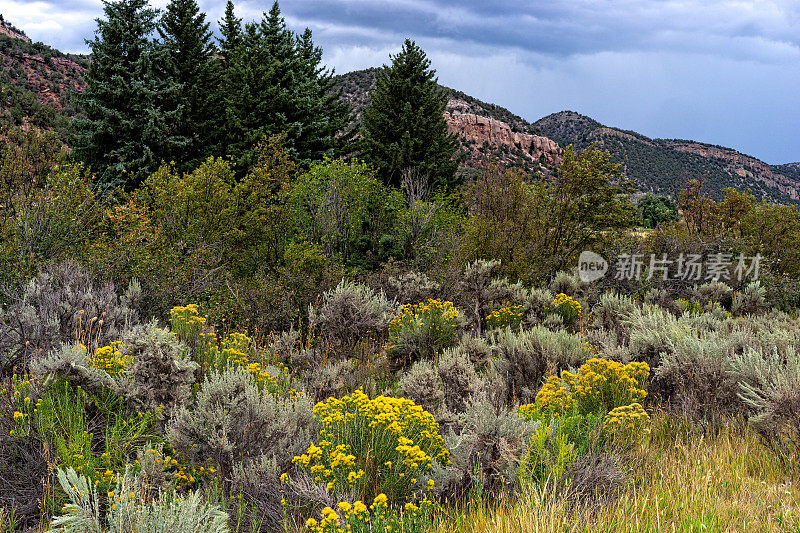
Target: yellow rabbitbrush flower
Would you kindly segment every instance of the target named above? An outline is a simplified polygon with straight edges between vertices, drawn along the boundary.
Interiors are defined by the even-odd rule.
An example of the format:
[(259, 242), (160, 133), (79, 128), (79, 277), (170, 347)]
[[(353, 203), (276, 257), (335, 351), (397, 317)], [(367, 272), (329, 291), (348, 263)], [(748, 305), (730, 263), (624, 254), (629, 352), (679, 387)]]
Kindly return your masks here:
[(606, 438), (615, 443), (624, 446), (632, 446), (641, 442), (650, 432), (650, 417), (644, 409), (637, 401), (629, 405), (618, 407), (610, 411), (605, 417), (603, 425), (603, 433)]
[(328, 506), (321, 511), (321, 521), (311, 517), (305, 521), (307, 530), (316, 533), (342, 533), (353, 532), (364, 533), (375, 532), (426, 533), (431, 530), (432, 522), (432, 502), (426, 498), (417, 503), (413, 502), (408, 502), (396, 509), (390, 509), (388, 505), (388, 497), (381, 493), (374, 498), (373, 503), (369, 507), (360, 500), (351, 504), (346, 501), (342, 501), (337, 504), (340, 514)]
[(391, 353), (405, 353), (419, 357), (426, 357), (433, 356), (439, 350), (454, 345), (457, 340), (456, 329), (459, 317), (459, 310), (450, 302), (437, 299), (429, 299), (419, 304), (408, 304), (401, 307), (400, 311), (389, 324), (389, 343), (386, 349)]
[(361, 389), (340, 399), (331, 398), (314, 406), (314, 415), (323, 425), (318, 443), (312, 443), (305, 454), (295, 457), (293, 462), (308, 470), (317, 483), (324, 483), (330, 492), (338, 493), (356, 492), (370, 497), (382, 492), (394, 502), (401, 502), (414, 495), (429, 490), (424, 478), (432, 471), (434, 461), (445, 466), (449, 461), (449, 452), (444, 446), (438, 424), (432, 415), (409, 399), (380, 396), (371, 400)]
[(93, 367), (103, 370), (112, 375), (119, 374), (128, 367), (130, 360), (129, 356), (122, 353), (119, 348), (124, 347), (121, 341), (114, 341), (110, 345), (95, 349), (93, 354), (87, 353), (85, 357)]
[(515, 306), (508, 306), (492, 311), (485, 319), (487, 326), (491, 329), (500, 329), (508, 327), (516, 327), (521, 324), (524, 314), (524, 304), (520, 304)]
[(562, 413), (575, 407), (580, 414), (596, 413), (642, 401), (646, 395), (644, 388), (650, 371), (649, 366), (643, 362), (633, 362), (625, 364), (600, 358), (592, 358), (580, 367), (576, 374), (564, 370), (560, 376), (551, 376), (536, 396), (535, 405), (520, 406), (519, 412), (524, 415), (537, 409), (541, 412), (549, 412)]
[(581, 304), (569, 296), (563, 293), (560, 293), (551, 301), (550, 306), (551, 310), (562, 318), (565, 324), (569, 325), (575, 322), (580, 317), (582, 310)]

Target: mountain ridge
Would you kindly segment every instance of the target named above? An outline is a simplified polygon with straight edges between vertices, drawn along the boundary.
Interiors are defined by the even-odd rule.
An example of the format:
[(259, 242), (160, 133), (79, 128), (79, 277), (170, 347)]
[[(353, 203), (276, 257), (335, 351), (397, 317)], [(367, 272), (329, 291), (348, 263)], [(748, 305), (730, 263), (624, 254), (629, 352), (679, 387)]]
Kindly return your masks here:
[(644, 190), (675, 196), (689, 179), (699, 179), (704, 182), (707, 191), (712, 197), (720, 199), (724, 188), (748, 189), (759, 199), (769, 199), (785, 203), (800, 203), (800, 163), (789, 163), (778, 165), (770, 165), (754, 157), (731, 148), (692, 140), (651, 138), (637, 132), (606, 126), (591, 118), (572, 111), (562, 111), (545, 116), (532, 124), (562, 145), (571, 144), (579, 150), (594, 144), (609, 151), (616, 160), (621, 163), (629, 176), (637, 179)]

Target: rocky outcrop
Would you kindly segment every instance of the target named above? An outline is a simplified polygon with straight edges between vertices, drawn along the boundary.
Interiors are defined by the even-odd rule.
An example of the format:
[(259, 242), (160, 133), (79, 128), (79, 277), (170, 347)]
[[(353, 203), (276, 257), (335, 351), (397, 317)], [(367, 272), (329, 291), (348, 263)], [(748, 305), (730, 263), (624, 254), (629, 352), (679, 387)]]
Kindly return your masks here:
[(745, 183), (749, 180), (759, 181), (771, 188), (777, 189), (796, 201), (800, 199), (800, 183), (791, 177), (775, 171), (773, 167), (756, 158), (728, 148), (691, 141), (673, 140), (663, 140), (662, 143), (674, 150), (696, 154), (705, 158), (717, 160), (730, 173), (736, 176)]
[(550, 166), (560, 163), (561, 159), (561, 149), (555, 142), (547, 137), (512, 131), (511, 127), (506, 123), (489, 117), (481, 116), (470, 113), (459, 113), (456, 109), (444, 114), (450, 132), (458, 135), (462, 138), (480, 145), (487, 141), (494, 149), (505, 146), (511, 149), (516, 148), (532, 160)]
[(4, 20), (0, 19), (0, 35), (4, 35), (16, 39), (20, 39), (28, 43), (32, 42), (28, 37), (19, 31)]

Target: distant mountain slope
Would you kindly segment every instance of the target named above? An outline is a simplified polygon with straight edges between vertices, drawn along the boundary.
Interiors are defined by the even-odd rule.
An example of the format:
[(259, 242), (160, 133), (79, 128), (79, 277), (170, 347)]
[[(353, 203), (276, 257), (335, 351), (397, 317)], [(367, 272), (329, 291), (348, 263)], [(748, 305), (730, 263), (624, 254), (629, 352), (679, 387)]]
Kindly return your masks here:
[[(503, 107), (481, 101), (454, 89), (443, 87), (449, 97), (445, 117), (451, 133), (456, 133), (460, 139), (463, 158), (461, 169), (463, 173), (470, 175), (494, 159), (507, 167), (519, 168), (526, 172), (542, 172), (549, 175), (561, 159), (561, 148), (552, 140), (544, 136), (538, 128)], [(337, 86), (342, 89), (344, 97), (354, 109), (356, 120), (360, 120), (361, 114), (369, 103), (369, 93), (374, 84), (380, 68), (371, 68), (336, 76)]]
[(628, 176), (637, 179), (640, 189), (666, 194), (675, 195), (684, 187), (687, 180), (695, 178), (704, 180), (706, 189), (712, 197), (721, 198), (723, 188), (749, 189), (757, 198), (786, 203), (800, 203), (800, 163), (771, 166), (755, 158), (732, 149), (688, 140), (668, 139), (652, 139), (638, 133), (605, 126), (590, 118), (571, 111), (563, 111), (541, 118), (534, 125), (561, 145), (573, 144), (578, 149), (582, 149), (596, 142), (611, 153), (617, 161), (622, 163)]
[(88, 66), (88, 58), (80, 56), (65, 54), (41, 43), (33, 43), (26, 35), (0, 17), (0, 112), (0, 122), (10, 125), (22, 125), (30, 123), (44, 127), (53, 127), (61, 115), (71, 116), (78, 112), (71, 100), (76, 92), (82, 91), (85, 86), (83, 78)]

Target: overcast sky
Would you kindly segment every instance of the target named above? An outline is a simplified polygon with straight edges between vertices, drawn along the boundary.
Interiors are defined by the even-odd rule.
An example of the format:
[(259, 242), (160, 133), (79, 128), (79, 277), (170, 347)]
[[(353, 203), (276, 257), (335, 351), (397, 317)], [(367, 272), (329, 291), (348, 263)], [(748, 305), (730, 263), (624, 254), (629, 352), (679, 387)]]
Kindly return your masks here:
[[(325, 61), (339, 73), (387, 63), (408, 36), (428, 51), (441, 83), (505, 107), (531, 121), (566, 108), (585, 114), (607, 125), (638, 131), (651, 137), (692, 139), (731, 147), (771, 163), (800, 162), (800, 0), (549, 0), (527, 1), (472, 0), (286, 0), (280, 4), (290, 29), (312, 28), (316, 42), (325, 50)], [(0, 13), (30, 36), (64, 51), (87, 52), (84, 40), (93, 36), (96, 18), (103, 15), (101, 0), (1, 0)], [(265, 0), (239, 0), (236, 13), (246, 20), (258, 19), (272, 4)], [(225, 0), (198, 0), (213, 22), (221, 18)], [(153, 0), (154, 6), (163, 7), (167, 0)]]

